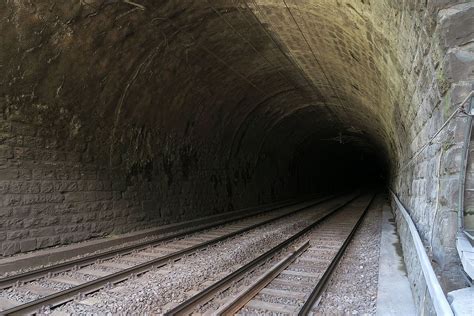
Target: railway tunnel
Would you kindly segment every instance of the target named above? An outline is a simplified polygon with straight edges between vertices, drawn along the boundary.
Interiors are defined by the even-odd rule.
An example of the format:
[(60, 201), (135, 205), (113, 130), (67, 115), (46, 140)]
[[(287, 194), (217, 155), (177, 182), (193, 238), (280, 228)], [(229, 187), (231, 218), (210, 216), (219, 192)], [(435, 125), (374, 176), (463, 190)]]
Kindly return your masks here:
[[(465, 264), (458, 243), (460, 236), (469, 244), (474, 224), (472, 217), (473, 165), (469, 150), (471, 122), (469, 113), (473, 87), (473, 27), (474, 7), (471, 1), (441, 0), (412, 1), (370, 0), (240, 0), (165, 1), (133, 0), (18, 1), (0, 0), (0, 203), (0, 252), (3, 257), (166, 225), (317, 194), (332, 194), (359, 189), (378, 189), (395, 193), (409, 212), (445, 292), (464, 287)], [(408, 269), (416, 276), (417, 265), (408, 230), (403, 228), (401, 215), (395, 215)], [(397, 208), (391, 193), (387, 193), (393, 208)]]

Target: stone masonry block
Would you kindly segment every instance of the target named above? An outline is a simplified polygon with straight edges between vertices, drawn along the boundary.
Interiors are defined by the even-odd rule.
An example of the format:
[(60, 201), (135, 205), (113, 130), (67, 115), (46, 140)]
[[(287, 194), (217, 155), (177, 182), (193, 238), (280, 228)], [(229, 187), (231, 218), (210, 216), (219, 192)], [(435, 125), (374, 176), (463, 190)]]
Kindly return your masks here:
[(36, 134), (36, 130), (35, 126), (23, 123), (17, 122), (12, 122), (11, 124), (12, 134), (16, 135), (27, 136), (33, 136)]
[(46, 227), (42, 228), (30, 229), (30, 236), (33, 237), (43, 237), (52, 236), (56, 235), (57, 231), (52, 227)]
[(20, 252), (20, 242), (16, 241), (12, 242), (13, 241), (6, 241), (1, 244), (2, 250), (3, 255), (6, 256), (12, 255), (17, 253)]
[(439, 201), (440, 205), (445, 206), (449, 206), (456, 207), (458, 204), (459, 180), (456, 176), (455, 178), (451, 178), (443, 179), (440, 181), (439, 192)]
[(0, 159), (6, 159), (13, 158), (13, 151), (11, 146), (4, 145), (0, 145)]
[(445, 47), (454, 47), (463, 45), (472, 40), (472, 25), (474, 25), (474, 3), (470, 2), (456, 5), (440, 11), (439, 15), (441, 19), (441, 35), (444, 41)]
[(462, 148), (456, 147), (450, 147), (444, 154), (444, 155), (443, 159), (441, 163), (442, 173), (443, 174), (445, 175), (456, 174), (460, 171), (461, 163), (462, 152)]
[(21, 252), (25, 252), (35, 250), (36, 248), (37, 243), (36, 239), (30, 239), (26, 240), (22, 240), (20, 243), (20, 248)]
[(450, 51), (447, 56), (447, 76), (451, 82), (457, 82), (465, 80), (474, 80), (474, 42), (464, 46), (461, 48), (456, 48)]
[(67, 202), (79, 202), (84, 201), (84, 193), (82, 192), (68, 192), (64, 194), (65, 200)]
[(4, 194), (9, 192), (9, 189), (10, 181), (1, 181), (0, 179), (0, 194)]
[(19, 175), (19, 170), (15, 168), (11, 167), (7, 167), (9, 168), (4, 168), (0, 169), (0, 179), (3, 180), (8, 180), (17, 179)]
[(432, 243), (432, 252), (434, 257), (442, 269), (444, 265), (447, 265), (458, 259), (452, 256), (452, 254), (448, 253), (445, 249), (455, 247), (455, 238), (457, 230), (457, 212), (453, 209), (441, 206), (437, 213), (437, 217), (432, 229), (437, 231), (433, 234)]
[(7, 234), (7, 239), (10, 240), (17, 240), (22, 239), (28, 236), (29, 234), (29, 232), (24, 230), (18, 230), (16, 231), (8, 231)]
[(61, 241), (59, 236), (52, 236), (50, 237), (41, 237), (37, 238), (37, 248), (39, 249), (49, 247), (51, 247), (59, 244), (60, 242)]

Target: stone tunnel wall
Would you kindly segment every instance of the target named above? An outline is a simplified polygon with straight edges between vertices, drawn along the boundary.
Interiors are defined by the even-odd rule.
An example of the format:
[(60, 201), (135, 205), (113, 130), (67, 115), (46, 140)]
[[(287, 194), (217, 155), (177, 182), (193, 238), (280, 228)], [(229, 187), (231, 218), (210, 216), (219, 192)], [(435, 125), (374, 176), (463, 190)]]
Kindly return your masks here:
[(406, 167), (407, 163), (440, 127), (472, 87), (472, 31), (468, 27), (473, 8), (468, 1), (321, 0), (317, 1), (142, 1), (78, 0), (60, 4), (51, 0), (0, 2), (0, 41), (7, 44), (0, 50), (0, 242), (3, 255), (85, 240), (94, 236), (131, 231), (153, 225), (289, 198), (296, 195), (296, 168), (292, 163), (296, 151), (319, 153), (305, 149), (318, 140), (337, 139), (354, 142), (382, 156), (391, 166), (392, 187), (408, 207), (449, 288), (457, 283), (457, 255), (454, 250), (457, 180), (463, 119), (457, 117), (431, 146)]
[[(252, 87), (235, 73), (229, 73), (227, 62), (218, 60), (210, 51), (194, 48), (191, 41), (218, 42), (230, 34), (215, 31), (202, 39), (192, 39), (192, 30), (179, 31), (201, 21), (187, 21), (187, 14), (162, 26), (160, 14), (171, 16), (187, 5), (186, 0), (163, 6), (151, 17), (133, 5), (115, 1), (74, 1), (59, 6), (53, 1), (21, 2), (3, 0), (0, 4), (1, 42), (9, 44), (0, 50), (2, 72), (0, 102), (1, 115), (0, 174), (0, 241), (2, 254), (6, 255), (85, 240), (93, 237), (125, 232), (161, 224), (293, 197), (295, 193), (285, 165), (275, 158), (268, 173), (255, 167), (256, 156), (240, 146), (249, 123), (241, 119), (249, 116), (249, 111), (238, 107), (255, 98), (258, 105), (265, 106), (273, 99), (248, 90)], [(244, 59), (253, 70), (258, 67), (252, 59)], [(203, 10), (196, 5), (194, 14), (200, 19)], [(276, 83), (267, 87), (270, 92), (280, 85)], [(239, 112), (229, 115), (228, 106)], [(276, 100), (272, 105), (284, 102)]]
[[(117, 152), (113, 167), (96, 156), (100, 149), (93, 148), (93, 141), (105, 146), (110, 139), (91, 138), (77, 133), (84, 121), (79, 121), (65, 109), (40, 105), (27, 113), (11, 105), (3, 108), (1, 116), (0, 175), (1, 226), (0, 237), (3, 256), (63, 244), (67, 244), (113, 233), (122, 233), (157, 225), (233, 210), (237, 207), (258, 205), (275, 200), (294, 197), (294, 193), (280, 181), (269, 179), (268, 191), (254, 189), (255, 195), (245, 195), (244, 191), (235, 193), (243, 182), (247, 187), (252, 186), (244, 168), (233, 170), (220, 168), (217, 161), (206, 158), (200, 163), (193, 148), (170, 143), (158, 159), (150, 160), (142, 150), (151, 150), (149, 142), (158, 141), (141, 129), (130, 129), (122, 152)], [(233, 206), (233, 196), (237, 202)]]
[[(36, 104), (32, 107), (22, 107), (8, 97), (2, 99), (0, 161), (0, 180), (1, 222), (0, 241), (3, 255), (7, 255), (86, 240), (95, 237), (125, 232), (217, 213), (294, 197), (291, 181), (285, 185), (282, 179), (269, 178), (264, 190), (257, 190), (257, 184), (252, 185), (249, 168), (227, 169), (206, 150), (211, 151), (207, 145), (183, 144), (178, 136), (163, 139), (142, 127), (129, 127), (120, 137), (121, 148), (110, 156), (102, 152), (102, 145), (108, 150), (108, 143), (115, 139), (103, 135), (111, 132), (108, 125), (102, 127), (92, 118), (81, 119), (61, 106)], [(95, 128), (94, 135), (87, 135), (88, 128)], [(155, 150), (153, 157), (148, 156)]]
[[(467, 120), (461, 113), (455, 116), (436, 138), (429, 144), (430, 140), (460, 105), (474, 88), (474, 73), (473, 69), (474, 53), (474, 34), (471, 26), (474, 22), (474, 4), (470, 3), (459, 4), (446, 2), (436, 9), (433, 22), (427, 22), (430, 18), (430, 11), (420, 20), (413, 19), (413, 26), (409, 29), (402, 29), (401, 33), (408, 34), (414, 48), (405, 50), (407, 60), (413, 60), (411, 67), (405, 69), (406, 85), (402, 104), (414, 104), (400, 113), (405, 120), (411, 123), (405, 131), (406, 139), (410, 140), (402, 152), (393, 182), (393, 187), (409, 211), (427, 248), (444, 290), (448, 291), (463, 286), (464, 282), (460, 274), (462, 270), (455, 245), (456, 235), (458, 228), (459, 175), (461, 169), (462, 149)], [(410, 237), (407, 230), (400, 227), (403, 234), (402, 239), (405, 257), (417, 302), (422, 306), (426, 296), (424, 282), (417, 273), (419, 267), (416, 258), (410, 248)], [(431, 33), (428, 27), (432, 28), (433, 36), (426, 36)], [(474, 161), (470, 155), (468, 165)], [(425, 149), (420, 151), (426, 145)]]

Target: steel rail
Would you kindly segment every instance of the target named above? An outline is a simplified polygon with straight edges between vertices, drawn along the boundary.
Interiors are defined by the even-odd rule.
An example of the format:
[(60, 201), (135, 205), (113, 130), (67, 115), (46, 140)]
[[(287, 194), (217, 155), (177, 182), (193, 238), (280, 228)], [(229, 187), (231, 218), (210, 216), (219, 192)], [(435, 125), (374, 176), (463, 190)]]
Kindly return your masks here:
[[(268, 206), (270, 208), (263, 211), (250, 213), (236, 218), (220, 220), (210, 224), (202, 225), (197, 228), (179, 232), (163, 237), (138, 243), (128, 246), (72, 260), (71, 260), (26, 272), (14, 275), (0, 279), (0, 290), (6, 289), (21, 283), (30, 282), (39, 278), (43, 277), (48, 274), (64, 272), (77, 268), (82, 268), (86, 266), (94, 264), (98, 260), (104, 260), (111, 259), (118, 255), (126, 255), (138, 250), (142, 250), (159, 243), (169, 241), (173, 239), (183, 237), (187, 235), (224, 225), (236, 221), (256, 216), (288, 206), (300, 204), (305, 202), (285, 202), (281, 204)], [(332, 196), (326, 197), (331, 198)]]
[[(309, 241), (292, 254), (273, 267), (257, 281), (241, 293), (230, 303), (216, 311), (216, 315), (232, 315), (237, 313), (242, 308), (256, 295), (271, 282), (309, 247)], [(369, 202), (348, 236), (346, 238), (333, 259), (316, 286), (306, 301), (299, 313), (299, 315), (306, 315), (319, 297), (330, 275), (345, 251), (350, 241), (358, 228), (375, 197), (375, 194)]]
[(320, 279), (300, 310), (298, 314), (299, 316), (308, 315), (315, 303), (321, 295), (326, 284), (344, 253), (352, 239), (358, 228), (362, 222), (366, 214), (373, 202), (377, 194), (374, 194), (367, 205), (359, 219), (356, 223), (348, 236), (345, 240), (343, 244)]
[[(183, 256), (206, 248), (211, 245), (254, 229), (304, 210), (334, 198), (331, 196), (319, 200), (315, 202), (278, 216), (249, 226), (202, 243), (175, 252), (111, 274), (70, 288), (44, 297), (0, 312), (3, 315), (19, 315), (35, 313), (43, 306), (49, 306), (53, 308), (73, 300), (76, 295), (85, 295), (97, 291), (106, 286), (116, 284), (126, 280), (131, 276), (138, 276), (152, 269), (161, 267), (172, 261), (175, 261)], [(359, 195), (355, 197), (351, 197), (350, 200), (351, 201)]]
[(220, 309), (215, 313), (218, 315), (234, 315), (242, 308), (256, 295), (272, 281), (283, 271), (291, 264), (303, 253), (308, 249), (310, 245), (308, 241), (305, 243), (295, 251), (282, 260), (261, 277), (253, 284), (240, 294), (231, 302), (227, 305)]
[(246, 273), (252, 270), (266, 260), (272, 257), (291, 243), (312, 229), (318, 224), (342, 208), (349, 204), (360, 196), (360, 194), (358, 194), (337, 206), (330, 209), (323, 215), (304, 228), (276, 246), (259, 256), (255, 259), (203, 290), (164, 314), (165, 316), (178, 315), (187, 315), (199, 304), (204, 301), (207, 301), (212, 298), (215, 294), (231, 285), (231, 283), (238, 279), (243, 277)]

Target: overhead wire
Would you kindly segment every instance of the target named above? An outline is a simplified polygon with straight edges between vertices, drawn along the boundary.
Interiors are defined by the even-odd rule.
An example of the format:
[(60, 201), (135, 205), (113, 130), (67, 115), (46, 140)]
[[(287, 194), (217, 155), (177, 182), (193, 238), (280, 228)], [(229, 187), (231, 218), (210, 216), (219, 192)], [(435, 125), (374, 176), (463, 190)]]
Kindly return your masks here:
[[(314, 83), (310, 82), (310, 79), (306, 76), (304, 71), (301, 67), (295, 60), (296, 59), (290, 51), (284, 52), (280, 44), (276, 40), (268, 31), (266, 27), (263, 24), (260, 18), (256, 16), (255, 12), (251, 9), (246, 0), (243, 1), (243, 2), (248, 10), (259, 24), (261, 28), (267, 36), (274, 44), (275, 46), (281, 53), (297, 70), (303, 79), (307, 82), (308, 88), (312, 89), (318, 97), (322, 98), (324, 97), (318, 89)], [(250, 0), (253, 4), (254, 9), (258, 12), (261, 17), (265, 17), (265, 16), (260, 9), (260, 5), (254, 0)], [(272, 28), (269, 23), (268, 28), (274, 33), (276, 32), (272, 30)]]
[[(291, 10), (287, 4), (286, 0), (282, 0), (285, 6), (291, 17), (298, 29), (303, 38), (311, 53), (316, 63), (319, 67), (329, 86), (339, 101), (341, 107), (343, 107), (342, 101), (327, 74), (319, 60), (316, 56), (316, 55), (311, 45), (305, 35), (296, 19), (293, 14)], [(299, 12), (301, 12), (298, 6), (295, 3), (295, 6)]]
[[(290, 84), (296, 88), (295, 84), (289, 81), (288, 77), (287, 77), (278, 69), (278, 65), (271, 63), (269, 59), (261, 52), (257, 50), (255, 46), (232, 25), (225, 17), (225, 16), (220, 13), (212, 4), (210, 0), (206, 0), (208, 3), (210, 7), (220, 18), (224, 20), (224, 21), (233, 31), (236, 34), (254, 50), (257, 54), (261, 55), (266, 62), (270, 67), (273, 67), (284, 80), (289, 82)], [(239, 12), (241, 14), (240, 9)]]
[(432, 145), (434, 140), (444, 129), (455, 116), (459, 113), (466, 113), (464, 106), (471, 97), (474, 97), (474, 91), (471, 91), (468, 95), (453, 112), (437, 131), (433, 134), (425, 144), (418, 149), (415, 153), (399, 170), (402, 171), (412, 163), (428, 146)]

